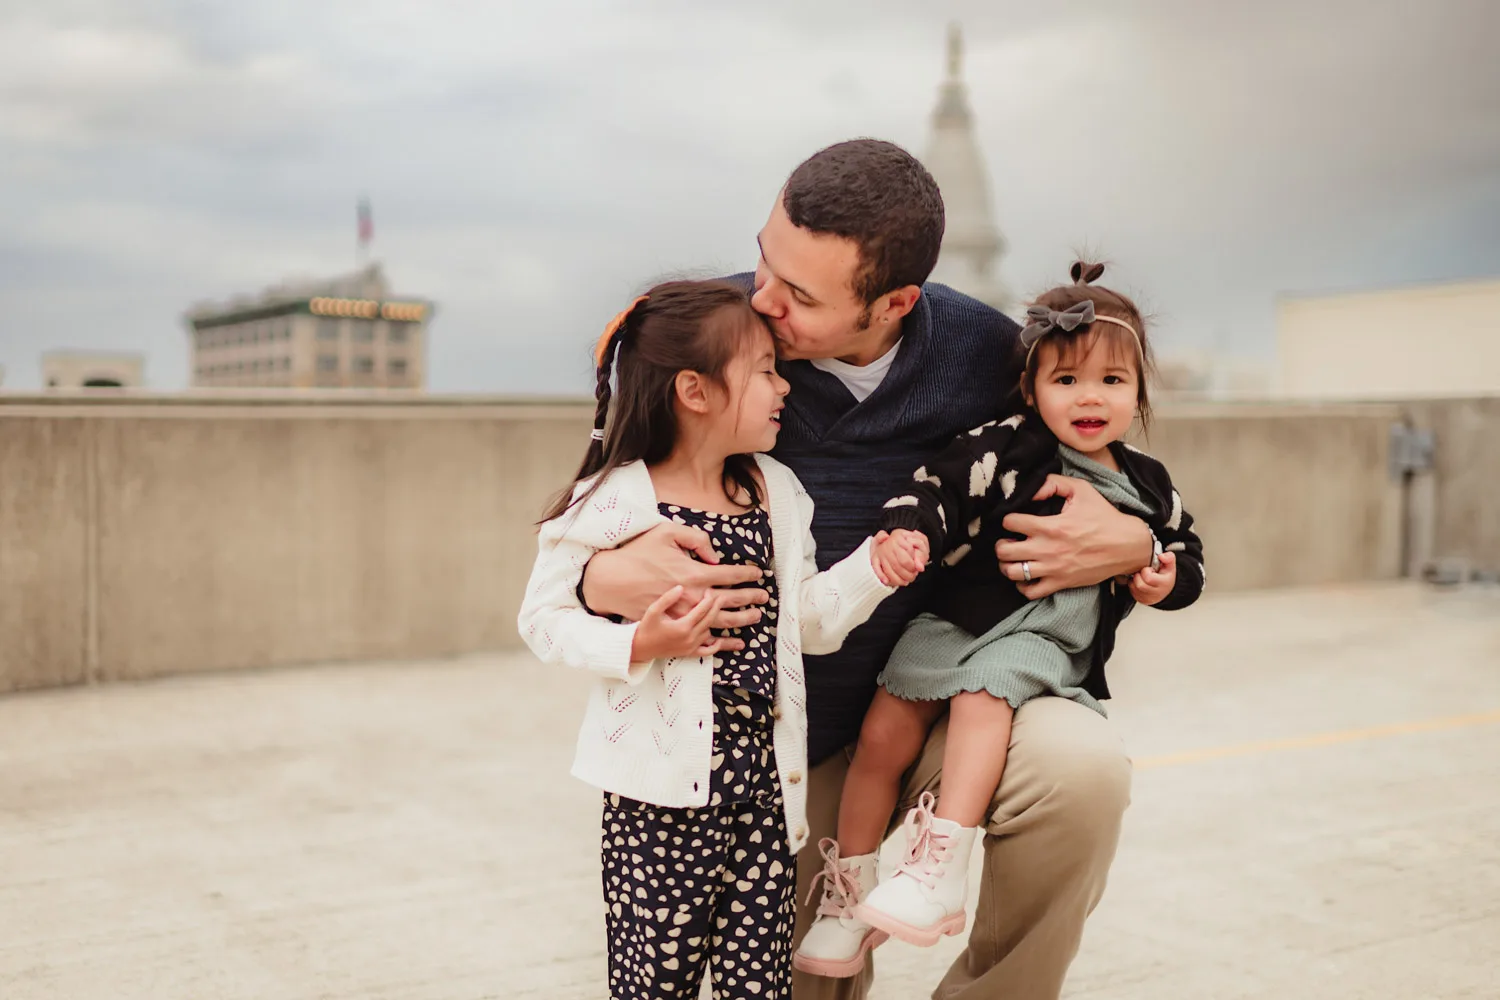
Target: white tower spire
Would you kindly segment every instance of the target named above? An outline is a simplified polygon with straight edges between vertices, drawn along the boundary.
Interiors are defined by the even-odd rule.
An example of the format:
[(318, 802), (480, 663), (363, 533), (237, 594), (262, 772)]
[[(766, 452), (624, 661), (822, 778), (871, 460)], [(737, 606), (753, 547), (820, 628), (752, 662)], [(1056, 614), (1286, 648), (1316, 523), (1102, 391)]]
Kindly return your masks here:
[(931, 280), (942, 282), (1001, 309), (1008, 307), (1008, 295), (994, 272), (1006, 245), (994, 221), (989, 192), (989, 179), (973, 133), (973, 122), (962, 72), (963, 46), (960, 26), (952, 24), (948, 33), (947, 78), (941, 87), (924, 162), (938, 184), (945, 202), (946, 230), (940, 258)]

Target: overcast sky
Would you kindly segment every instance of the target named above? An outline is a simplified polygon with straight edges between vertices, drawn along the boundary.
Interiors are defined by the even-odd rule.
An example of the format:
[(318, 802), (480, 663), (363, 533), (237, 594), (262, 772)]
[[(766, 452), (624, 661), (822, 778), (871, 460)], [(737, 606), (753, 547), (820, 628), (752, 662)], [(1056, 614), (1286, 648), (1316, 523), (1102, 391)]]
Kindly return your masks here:
[(1064, 273), (1073, 247), (1093, 248), (1117, 264), (1110, 274), (1154, 312), (1163, 350), (1218, 347), (1243, 357), (1270, 358), (1275, 294), (1500, 274), (1500, 4), (1492, 0), (1075, 0), (830, 0), (721, 4), (689, 0), (492, 0), (0, 0), (0, 355), (8, 388), (36, 387), (38, 354), (57, 347), (143, 350), (152, 387), (174, 390), (188, 382), (182, 311), (193, 301), (255, 290), (286, 277), (343, 273), (354, 266), (356, 197), (373, 200), (376, 254), (401, 292), (438, 301), (429, 354), (433, 390), (586, 391), (588, 344), (633, 292), (663, 272), (739, 270), (754, 266), (754, 237), (788, 171), (805, 155), (840, 138), (874, 134), (922, 151), (944, 64), (945, 23), (963, 22), (971, 100), (1008, 251), (1000, 266), (1010, 287), (1033, 293)]

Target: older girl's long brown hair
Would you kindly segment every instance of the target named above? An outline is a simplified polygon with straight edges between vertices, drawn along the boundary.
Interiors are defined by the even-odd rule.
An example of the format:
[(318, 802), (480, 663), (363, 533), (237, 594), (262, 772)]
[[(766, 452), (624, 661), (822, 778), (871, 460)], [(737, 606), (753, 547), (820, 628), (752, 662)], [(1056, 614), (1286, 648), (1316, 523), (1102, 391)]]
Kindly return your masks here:
[[(572, 484), (558, 494), (549, 505), (542, 521), (556, 519), (592, 496), (608, 473), (636, 461), (654, 464), (667, 459), (677, 442), (679, 432), (675, 412), (676, 374), (692, 370), (724, 385), (724, 371), (747, 338), (764, 327), (764, 321), (750, 306), (748, 294), (737, 285), (722, 281), (671, 281), (653, 287), (624, 316), (610, 342), (602, 344), (597, 368), (595, 427), (603, 431), (603, 440), (592, 440)], [(751, 456), (738, 454), (725, 462), (724, 491), (731, 501), (748, 495), (750, 507), (760, 505), (760, 493)], [(577, 486), (592, 477), (594, 481), (580, 493)]]

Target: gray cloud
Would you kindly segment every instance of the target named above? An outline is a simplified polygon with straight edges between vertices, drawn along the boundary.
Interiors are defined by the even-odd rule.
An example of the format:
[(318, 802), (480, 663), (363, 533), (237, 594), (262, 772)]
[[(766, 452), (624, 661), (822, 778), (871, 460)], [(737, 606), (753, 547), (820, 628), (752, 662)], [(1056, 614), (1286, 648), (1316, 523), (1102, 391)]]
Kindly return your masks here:
[(788, 169), (819, 145), (855, 134), (885, 135), (920, 152), (940, 73), (945, 21), (965, 22), (971, 95), (1010, 253), (1001, 264), (1012, 287), (1029, 292), (1056, 278), (1076, 246), (1096, 247), (1118, 264), (1114, 274), (1155, 308), (1166, 346), (1221, 345), (1250, 356), (1268, 350), (1273, 295), (1283, 292), (1500, 272), (1500, 72), (1486, 46), (1500, 31), (1500, 9), (1485, 0), (1242, 3), (954, 2), (926, 9), (894, 0), (827, 0), (746, 6), (569, 0), (545, 5), (333, 0), (237, 4), (55, 0), (0, 6), (0, 356), (13, 384), (36, 384), (35, 356), (54, 346), (145, 349), (154, 386), (186, 384), (186, 347), (177, 317), (191, 301), (250, 290), (294, 274), (337, 273), (353, 265), (353, 200), (364, 191), (374, 199), (378, 254), (402, 290), (440, 301), (431, 354), (434, 389), (583, 391), (592, 332), (640, 285), (662, 272), (750, 267), (754, 235)]

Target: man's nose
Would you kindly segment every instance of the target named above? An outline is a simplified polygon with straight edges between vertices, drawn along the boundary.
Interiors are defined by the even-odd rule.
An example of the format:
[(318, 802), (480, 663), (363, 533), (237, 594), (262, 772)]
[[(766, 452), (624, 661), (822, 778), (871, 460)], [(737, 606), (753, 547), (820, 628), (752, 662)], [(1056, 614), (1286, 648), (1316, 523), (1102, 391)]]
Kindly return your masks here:
[(751, 299), (752, 308), (757, 312), (763, 315), (778, 319), (782, 318), (785, 314), (785, 308), (780, 299), (774, 292), (774, 280), (769, 280), (753, 293)]

